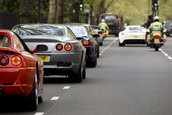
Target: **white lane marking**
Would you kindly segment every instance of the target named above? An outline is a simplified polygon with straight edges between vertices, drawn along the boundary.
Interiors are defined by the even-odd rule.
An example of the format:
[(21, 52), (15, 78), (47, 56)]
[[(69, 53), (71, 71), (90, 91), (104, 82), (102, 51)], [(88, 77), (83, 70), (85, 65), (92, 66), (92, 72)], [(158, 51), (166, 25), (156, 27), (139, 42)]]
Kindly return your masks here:
[(161, 49), (160, 50), (168, 59), (172, 60), (172, 57), (167, 54), (166, 52)]
[(101, 56), (108, 48), (109, 50), (110, 46), (114, 44), (118, 39), (114, 39), (113, 42), (112, 42), (105, 48), (100, 52)]
[(37, 112), (33, 115), (44, 115), (44, 112)]
[(71, 86), (66, 86), (64, 87), (62, 88), (64, 89), (70, 89)]
[(61, 97), (55, 96), (50, 99), (50, 100), (54, 101), (59, 99)]

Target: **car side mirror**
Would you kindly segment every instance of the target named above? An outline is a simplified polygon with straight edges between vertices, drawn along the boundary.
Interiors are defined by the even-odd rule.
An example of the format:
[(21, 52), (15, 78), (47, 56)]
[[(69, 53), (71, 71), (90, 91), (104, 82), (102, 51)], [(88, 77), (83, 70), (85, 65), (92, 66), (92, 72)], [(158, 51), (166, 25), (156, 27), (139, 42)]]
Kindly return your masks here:
[(31, 52), (33, 53), (46, 51), (48, 50), (48, 47), (45, 45), (37, 45), (36, 48)]
[(164, 33), (168, 32), (167, 31), (167, 29), (163, 30)]

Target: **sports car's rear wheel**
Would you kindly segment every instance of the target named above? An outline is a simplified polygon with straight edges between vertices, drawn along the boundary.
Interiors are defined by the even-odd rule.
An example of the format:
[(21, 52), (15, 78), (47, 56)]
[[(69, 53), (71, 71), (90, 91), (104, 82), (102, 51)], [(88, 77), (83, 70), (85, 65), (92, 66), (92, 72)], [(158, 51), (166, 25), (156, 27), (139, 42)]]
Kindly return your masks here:
[(35, 74), (35, 78), (33, 83), (33, 87), (30, 95), (28, 98), (28, 105), (31, 110), (35, 111), (37, 109), (38, 103), (38, 93), (37, 80), (37, 74)]
[(100, 50), (98, 45), (97, 52), (97, 58), (99, 58), (99, 52)]
[(125, 46), (125, 44), (124, 43), (120, 43), (119, 41), (119, 46), (122, 47), (120, 46)]
[(83, 76), (83, 74), (81, 66), (80, 65), (80, 69), (79, 67), (78, 73), (75, 73), (68, 75), (69, 79), (73, 82), (82, 82)]
[(83, 67), (82, 75), (83, 77), (81, 78), (86, 79), (86, 65), (84, 63), (84, 69)]
[(93, 61), (88, 61), (87, 63), (88, 67), (93, 67), (93, 68), (97, 66), (97, 58), (95, 57)]

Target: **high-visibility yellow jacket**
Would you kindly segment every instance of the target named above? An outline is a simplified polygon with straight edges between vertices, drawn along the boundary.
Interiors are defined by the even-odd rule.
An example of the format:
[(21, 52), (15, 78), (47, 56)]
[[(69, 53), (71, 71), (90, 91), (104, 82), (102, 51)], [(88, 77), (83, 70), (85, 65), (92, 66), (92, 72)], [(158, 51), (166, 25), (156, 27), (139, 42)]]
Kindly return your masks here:
[(100, 30), (104, 29), (105, 31), (109, 29), (108, 25), (104, 22), (101, 22), (98, 26), (98, 27)]
[(149, 26), (149, 28), (150, 32), (153, 33), (155, 31), (159, 31), (163, 32), (164, 28), (165, 29), (162, 24), (163, 23), (158, 22), (158, 21), (154, 22)]

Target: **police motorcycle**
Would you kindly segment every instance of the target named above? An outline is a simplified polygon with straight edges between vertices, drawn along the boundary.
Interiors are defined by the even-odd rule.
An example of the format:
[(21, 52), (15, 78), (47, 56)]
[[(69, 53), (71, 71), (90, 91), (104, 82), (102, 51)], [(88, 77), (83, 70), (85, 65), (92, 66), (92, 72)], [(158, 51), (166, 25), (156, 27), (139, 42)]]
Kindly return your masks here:
[(102, 35), (106, 37), (108, 34), (109, 33), (108, 30), (104, 31), (106, 30), (102, 29), (101, 30)]
[[(159, 49), (162, 45), (163, 46), (167, 39), (165, 34), (161, 34), (163, 33), (160, 31), (154, 31), (151, 36), (150, 33), (147, 37), (147, 41), (150, 47), (155, 49), (155, 51), (159, 51)], [(167, 31), (165, 30), (162, 32), (164, 33)]]

